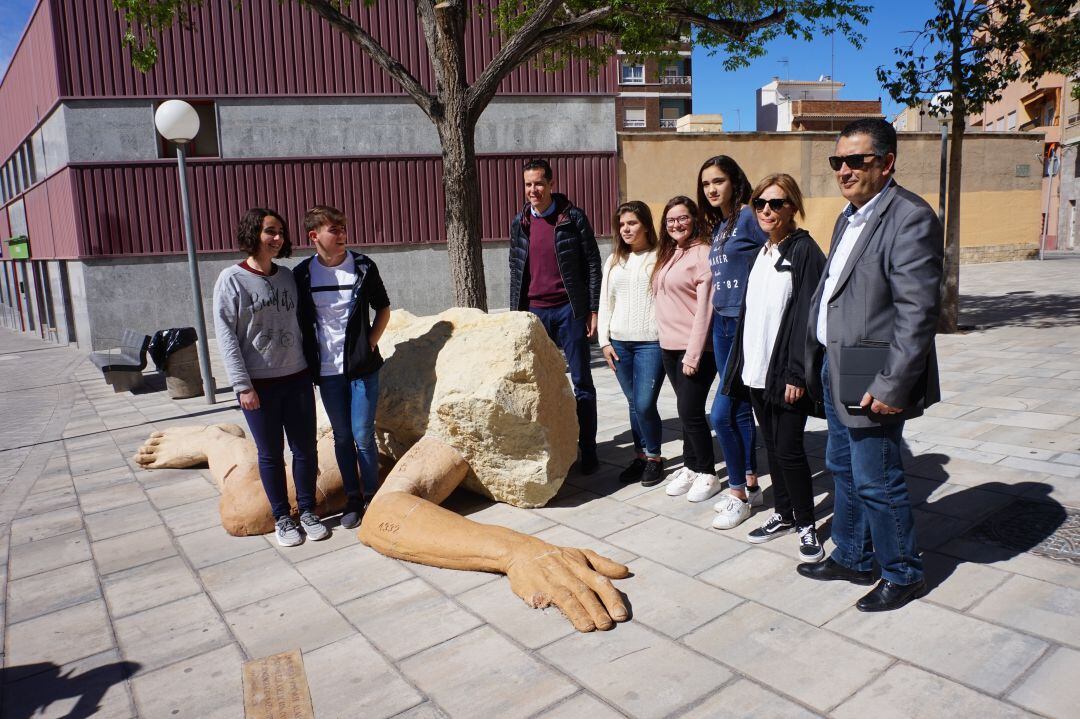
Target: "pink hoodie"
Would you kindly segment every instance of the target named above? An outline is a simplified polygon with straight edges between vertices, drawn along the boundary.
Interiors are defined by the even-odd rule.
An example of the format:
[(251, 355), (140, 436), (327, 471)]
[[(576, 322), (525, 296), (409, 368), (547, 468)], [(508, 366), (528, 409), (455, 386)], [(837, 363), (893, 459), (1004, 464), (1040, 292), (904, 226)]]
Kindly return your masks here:
[(656, 320), (661, 348), (668, 350), (685, 350), (683, 364), (696, 369), (707, 342), (712, 316), (711, 302), (712, 288), (709, 260), (710, 247), (708, 243), (701, 243), (685, 249), (676, 248), (672, 257), (656, 274), (653, 284)]

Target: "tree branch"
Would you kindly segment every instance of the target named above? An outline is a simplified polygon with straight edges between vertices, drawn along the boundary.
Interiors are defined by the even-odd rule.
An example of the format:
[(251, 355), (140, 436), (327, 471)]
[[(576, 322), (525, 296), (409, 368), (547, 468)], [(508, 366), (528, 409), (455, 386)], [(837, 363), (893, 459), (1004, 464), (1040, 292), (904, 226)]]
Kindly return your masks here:
[(301, 4), (306, 5), (359, 46), (369, 57), (395, 80), (426, 114), (430, 117), (434, 100), (433, 96), (427, 91), (410, 71), (384, 48), (362, 27), (355, 21), (338, 10), (330, 0), (298, 0)]
[[(554, 29), (544, 30), (544, 26), (549, 22), (561, 4), (561, 0), (546, 0), (534, 12), (532, 16), (506, 42), (467, 91), (466, 102), (470, 112), (478, 116), (494, 95), (501, 80), (511, 71), (538, 51), (536, 40), (539, 36)], [(609, 6), (586, 13), (561, 27), (572, 24), (586, 28), (611, 13)], [(599, 17), (596, 13), (606, 13)]]
[(743, 21), (724, 18), (716, 18), (694, 11), (686, 6), (676, 6), (671, 8), (670, 13), (671, 17), (679, 19), (720, 34), (737, 41), (742, 41), (756, 30), (782, 22), (786, 19), (787, 13), (786, 9), (778, 9), (770, 14), (751, 21)]

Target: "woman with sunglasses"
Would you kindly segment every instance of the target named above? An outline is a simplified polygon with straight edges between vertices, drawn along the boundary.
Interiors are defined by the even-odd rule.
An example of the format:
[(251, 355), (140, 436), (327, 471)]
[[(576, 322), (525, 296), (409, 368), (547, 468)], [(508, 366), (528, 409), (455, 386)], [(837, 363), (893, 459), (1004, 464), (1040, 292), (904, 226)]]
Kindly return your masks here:
[(804, 349), (811, 301), (825, 264), (825, 256), (807, 231), (798, 228), (794, 216), (805, 217), (802, 194), (795, 180), (788, 174), (773, 174), (760, 181), (752, 193), (751, 202), (762, 230), (768, 234), (768, 242), (754, 257), (734, 346), (724, 381), (723, 392), (732, 396), (749, 397), (764, 436), (774, 495), (774, 514), (760, 527), (748, 533), (750, 543), (763, 543), (788, 533), (799, 533), (799, 558), (805, 562), (818, 562), (825, 556), (816, 532), (811, 474), (802, 439), (808, 415), (823, 416), (807, 394)]
[(615, 374), (628, 403), (630, 424), (636, 457), (619, 476), (620, 482), (629, 483), (640, 479), (643, 486), (654, 486), (663, 480), (663, 465), (660, 453), (662, 428), (657, 403), (664, 376), (650, 278), (657, 259), (658, 240), (651, 211), (642, 201), (631, 201), (619, 205), (615, 214), (616, 237), (614, 248), (603, 269), (598, 321), (599, 344), (607, 364)]
[(226, 371), (256, 445), (260, 478), (275, 519), (276, 539), (281, 546), (296, 546), (304, 540), (292, 516), (284, 462), (284, 434), (293, 454), (293, 478), (301, 528), (310, 540), (326, 539), (330, 533), (315, 512), (318, 463), (316, 444), (316, 408), (312, 381), (303, 351), (296, 310), (298, 295), (293, 272), (272, 260), (289, 257), (292, 248), (283, 219), (273, 210), (252, 208), (240, 222), (236, 237), (240, 249), (247, 255), (246, 259), (223, 270), (215, 283), (213, 305), (216, 336)]
[[(712, 345), (719, 372), (724, 372), (734, 339), (752, 258), (768, 239), (748, 204), (751, 196), (751, 185), (741, 167), (730, 157), (721, 155), (707, 159), (699, 171), (697, 195), (707, 223), (713, 228), (710, 256), (713, 289), (712, 304)], [(751, 517), (751, 507), (762, 505), (762, 494), (758, 486), (756, 471), (756, 433), (750, 402), (716, 392), (710, 414), (710, 421), (721, 448), (727, 469), (728, 492), (713, 505), (718, 514), (711, 525), (718, 529), (732, 529)]]
[(708, 339), (711, 317), (710, 306), (712, 287), (709, 265), (709, 246), (697, 205), (687, 196), (675, 196), (664, 208), (660, 230), (660, 245), (652, 279), (656, 319), (664, 369), (675, 391), (679, 418), (682, 422), (684, 466), (673, 475), (665, 490), (670, 497), (686, 494), (690, 502), (704, 501), (719, 492), (711, 433), (705, 415), (707, 396), (716, 374), (716, 366)]

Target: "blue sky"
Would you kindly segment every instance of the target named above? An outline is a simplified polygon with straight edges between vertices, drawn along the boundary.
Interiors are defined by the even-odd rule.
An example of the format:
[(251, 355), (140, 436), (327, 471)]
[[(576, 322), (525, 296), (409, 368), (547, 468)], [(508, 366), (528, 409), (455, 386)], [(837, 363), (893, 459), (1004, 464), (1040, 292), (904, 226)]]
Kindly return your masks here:
[[(781, 38), (771, 45), (768, 56), (754, 62), (750, 67), (734, 72), (723, 72), (721, 55), (710, 57), (703, 50), (695, 50), (693, 98), (695, 113), (723, 113), (727, 130), (753, 130), (755, 122), (755, 90), (775, 76), (793, 79), (816, 79), (823, 74), (830, 74), (830, 41), (825, 37), (809, 43)], [(866, 0), (875, 7), (864, 33), (868, 39), (860, 51), (841, 39), (835, 40), (835, 78), (846, 84), (840, 95), (841, 99), (875, 99), (881, 95), (885, 114), (891, 118), (900, 108), (884, 95), (875, 76), (875, 68), (892, 61), (894, 48), (909, 45), (911, 35), (904, 32), (919, 28), (933, 12), (934, 0)], [(6, 68), (12, 53), (37, 0), (0, 0), (0, 75)]]
[[(934, 12), (934, 0), (864, 0), (865, 4), (874, 6), (869, 22), (862, 32), (867, 38), (860, 51), (841, 38), (835, 40), (835, 61), (831, 62), (830, 40), (822, 37), (812, 42), (778, 39), (770, 45), (768, 55), (752, 63), (750, 67), (733, 72), (724, 72), (720, 53), (710, 58), (704, 50), (696, 49), (693, 56), (693, 109), (695, 113), (719, 113), (724, 115), (724, 130), (755, 130), (755, 91), (776, 76), (786, 79), (815, 80), (821, 75), (834, 74), (835, 79), (845, 83), (839, 99), (866, 100), (881, 97), (885, 116), (891, 119), (901, 108), (885, 94), (876, 78), (876, 67), (894, 62), (894, 48), (909, 46), (913, 37), (909, 31), (919, 29)], [(831, 64), (836, 72), (829, 72)]]

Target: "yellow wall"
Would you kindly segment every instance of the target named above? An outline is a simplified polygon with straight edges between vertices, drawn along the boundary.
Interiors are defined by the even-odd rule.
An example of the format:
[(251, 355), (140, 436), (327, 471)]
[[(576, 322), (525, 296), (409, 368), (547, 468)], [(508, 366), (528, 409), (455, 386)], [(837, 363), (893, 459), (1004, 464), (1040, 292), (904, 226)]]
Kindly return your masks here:
[[(835, 134), (807, 132), (803, 133), (677, 134), (667, 133), (620, 135), (620, 184), (622, 201), (633, 199), (646, 201), (657, 219), (668, 199), (680, 193), (696, 198), (696, 175), (702, 162), (711, 155), (726, 154), (737, 160), (752, 182), (771, 172), (787, 172), (798, 181), (806, 199), (807, 218), (801, 222), (826, 250), (836, 218), (845, 205), (826, 160), (834, 150)], [(1041, 166), (1035, 158), (1042, 147), (1042, 136), (1016, 133), (995, 133), (991, 136), (976, 134), (965, 135), (963, 185), (961, 204), (961, 246), (1038, 245), (1041, 219)], [(935, 210), (938, 205), (938, 173), (941, 141), (932, 133), (906, 133), (900, 135), (897, 182), (922, 196)], [(1017, 177), (1017, 165), (1029, 165), (1029, 177)]]

